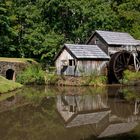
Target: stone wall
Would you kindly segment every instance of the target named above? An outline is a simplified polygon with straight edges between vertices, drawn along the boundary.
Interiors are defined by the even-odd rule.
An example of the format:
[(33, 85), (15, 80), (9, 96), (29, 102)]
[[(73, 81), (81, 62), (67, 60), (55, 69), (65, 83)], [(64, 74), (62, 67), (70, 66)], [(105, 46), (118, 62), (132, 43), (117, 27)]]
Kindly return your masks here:
[(28, 64), (24, 62), (12, 62), (4, 61), (0, 61), (0, 75), (5, 77), (6, 79), (7, 77), (7, 71), (9, 70), (13, 71), (13, 78), (10, 80), (15, 80), (17, 75), (22, 71), (26, 68), (24, 67), (27, 67)]

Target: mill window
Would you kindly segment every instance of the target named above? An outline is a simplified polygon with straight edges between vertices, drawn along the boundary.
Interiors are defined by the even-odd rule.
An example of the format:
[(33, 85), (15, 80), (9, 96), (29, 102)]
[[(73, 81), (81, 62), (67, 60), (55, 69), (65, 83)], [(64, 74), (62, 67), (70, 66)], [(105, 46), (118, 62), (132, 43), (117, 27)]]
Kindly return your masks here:
[(74, 66), (75, 64), (75, 60), (71, 60), (73, 59), (69, 60), (69, 66)]

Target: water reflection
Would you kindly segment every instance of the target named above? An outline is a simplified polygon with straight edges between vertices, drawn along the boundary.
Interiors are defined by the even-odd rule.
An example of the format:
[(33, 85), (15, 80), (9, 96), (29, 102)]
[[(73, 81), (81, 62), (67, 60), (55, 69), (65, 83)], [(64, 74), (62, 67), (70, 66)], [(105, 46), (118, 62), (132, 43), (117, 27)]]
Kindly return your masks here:
[[(104, 117), (104, 114), (108, 114), (108, 110), (109, 112), (110, 110), (107, 104), (107, 96), (97, 94), (98, 95), (92, 96), (94, 95), (82, 95), (78, 96), (72, 95), (68, 95), (62, 96), (64, 95), (58, 95), (57, 98), (57, 109), (60, 114), (67, 124), (67, 128), (68, 127), (70, 127), (70, 123), (68, 126), (68, 123), (72, 121), (73, 120), (75, 121), (74, 117), (75, 118), (81, 116), (81, 118), (79, 118), (83, 121), (77, 121), (72, 123), (72, 126), (77, 126), (97, 122), (97, 119), (101, 118), (99, 114), (103, 114)], [(90, 116), (90, 114), (95, 117), (91, 120), (87, 119), (92, 117), (90, 117)], [(82, 120), (84, 118), (87, 120)], [(102, 113), (103, 112), (105, 113)], [(87, 114), (89, 115), (86, 115)]]
[[(127, 112), (124, 101), (122, 107), (124, 106), (124, 108), (112, 108), (114, 107), (111, 102), (109, 102), (108, 98), (109, 97), (104, 94), (97, 94), (95, 95), (83, 95), (79, 96), (71, 95), (58, 95), (57, 98), (57, 110), (63, 119), (65, 123), (65, 127), (68, 128), (80, 126), (85, 125), (90, 125), (92, 128), (94, 135), (95, 135), (99, 138), (115, 135), (123, 133), (129, 132), (135, 128), (138, 124), (137, 121), (139, 118), (131, 111)], [(121, 112), (117, 110), (126, 110), (127, 114), (128, 115), (124, 117), (124, 113)], [(112, 110), (118, 111), (117, 113), (112, 112)], [(122, 102), (118, 102), (120, 107), (121, 103)], [(129, 106), (130, 111), (131, 110), (131, 106)], [(114, 102), (115, 106), (116, 107), (116, 102), (115, 104)]]
[[(140, 127), (139, 123), (140, 119), (140, 102), (139, 89), (134, 88), (114, 87), (104, 88), (72, 87), (74, 88), (66, 87), (26, 87), (21, 91), (17, 94), (10, 97), (0, 102), (0, 140), (13, 140), (17, 139), (24, 140), (53, 140), (80, 140), (84, 139), (86, 140), (102, 138), (107, 139), (107, 140), (113, 138), (120, 139), (121, 134), (127, 134), (129, 140), (129, 135), (138, 136), (134, 138), (139, 140), (140, 136), (139, 133)], [(133, 133), (131, 132), (133, 129)]]

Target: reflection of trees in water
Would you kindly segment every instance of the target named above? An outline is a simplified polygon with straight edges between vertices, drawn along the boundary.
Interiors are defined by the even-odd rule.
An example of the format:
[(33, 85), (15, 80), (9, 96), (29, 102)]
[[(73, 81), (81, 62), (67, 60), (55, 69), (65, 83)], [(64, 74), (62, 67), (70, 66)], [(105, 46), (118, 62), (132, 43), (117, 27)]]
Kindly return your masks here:
[(140, 108), (140, 88), (138, 87), (124, 87), (124, 89), (123, 87), (121, 91), (124, 95), (124, 98), (132, 104), (134, 105), (133, 114), (135, 115), (139, 114)]
[(89, 131), (88, 126), (86, 126), (79, 128), (74, 128), (66, 129), (64, 126), (62, 121), (60, 117), (56, 111), (56, 102), (55, 104), (56, 99), (53, 97), (49, 97), (51, 98), (45, 98), (41, 101), (40, 105), (36, 106), (32, 105), (33, 104), (26, 105), (23, 107), (17, 108), (13, 110), (9, 111), (7, 111), (4, 113), (0, 113), (0, 140), (13, 140), (17, 139), (24, 140), (59, 140), (57, 139), (66, 140), (73, 140), (82, 139), (83, 137), (87, 137), (90, 135), (92, 135), (92, 131)]
[[(117, 88), (109, 90), (110, 91), (109, 95), (119, 92), (117, 96), (111, 95), (115, 98), (108, 99), (107, 88), (89, 88), (85, 87), (83, 88), (79, 87), (73, 88), (68, 87), (62, 88), (46, 88), (42, 87), (36, 88), (29, 88), (31, 87), (25, 89), (20, 93), (17, 96), (21, 98), (22, 100), (26, 101), (31, 104), (18, 107), (13, 110), (5, 111), (4, 113), (0, 113), (0, 140), (8, 139), (12, 140), (16, 139), (43, 140), (62, 139), (60, 140), (69, 139), (80, 139), (84, 138), (85, 139), (95, 134), (99, 134), (98, 132), (102, 131), (107, 127), (110, 122), (110, 117), (115, 116), (119, 122), (125, 121), (133, 115), (135, 107), (139, 106), (139, 102), (135, 102), (136, 104), (135, 106), (133, 101), (130, 105), (126, 100), (125, 96), (119, 96), (120, 91), (121, 90)], [(63, 109), (71, 113), (81, 113), (73, 122), (82, 118), (89, 116), (83, 115), (86, 113), (91, 113), (89, 117), (93, 116), (97, 113), (101, 114), (106, 116), (98, 120), (98, 125), (88, 125), (80, 127), (77, 127), (66, 129), (60, 116), (56, 112), (56, 106), (58, 102), (58, 98), (56, 99), (57, 94), (59, 98), (59, 104), (61, 100), (62, 107), (59, 109)], [(104, 111), (105, 105), (111, 109), (111, 115), (105, 115)], [(7, 100), (7, 102), (11, 102), (16, 99), (12, 97)], [(83, 124), (87, 122), (88, 118)], [(59, 94), (63, 93), (63, 95)]]
[(139, 112), (139, 105), (140, 107), (139, 102), (140, 104), (139, 96), (140, 98), (139, 91), (139, 86), (138, 88), (136, 87), (117, 87), (113, 89), (113, 87), (108, 91), (110, 91), (109, 96), (113, 97), (111, 99), (110, 97), (108, 103), (112, 111), (112, 114), (114, 114), (118, 116), (118, 117), (122, 117), (123, 118), (132, 120), (133, 119), (138, 120), (138, 117), (136, 116)]
[[(59, 94), (87, 94), (91, 95), (98, 92), (102, 92), (103, 88), (102, 90), (100, 89), (96, 90), (92, 88), (73, 88), (69, 90), (67, 88), (47, 87), (40, 87), (42, 86), (34, 88), (35, 87), (26, 87), (15, 96), (8, 99), (7, 102), (11, 102), (15, 101), (15, 97), (16, 98), (20, 99), (18, 103), (16, 99), (15, 105), (14, 103), (13, 106), (10, 106), (9, 111), (5, 111), (4, 113), (0, 113), (0, 140), (7, 139), (13, 140), (16, 139), (25, 139), (29, 140), (33, 139), (40, 140), (46, 140), (58, 139), (59, 136), (62, 140), (64, 139), (71, 138), (76, 140), (76, 135), (79, 139), (79, 137), (85, 137), (92, 134), (92, 131), (88, 131), (86, 126), (82, 128), (73, 128), (68, 130), (64, 128), (62, 121), (59, 116), (55, 111), (55, 106), (56, 108), (55, 100), (56, 102), (55, 96)], [(86, 104), (86, 100), (88, 98), (83, 96), (84, 102), (82, 103)], [(107, 97), (106, 93), (101, 95)], [(21, 106), (17, 106), (20, 102)], [(73, 111), (72, 107), (71, 107), (70, 111)], [(23, 103), (29, 103), (28, 105)], [(12, 111), (13, 109), (14, 107), (14, 111)]]

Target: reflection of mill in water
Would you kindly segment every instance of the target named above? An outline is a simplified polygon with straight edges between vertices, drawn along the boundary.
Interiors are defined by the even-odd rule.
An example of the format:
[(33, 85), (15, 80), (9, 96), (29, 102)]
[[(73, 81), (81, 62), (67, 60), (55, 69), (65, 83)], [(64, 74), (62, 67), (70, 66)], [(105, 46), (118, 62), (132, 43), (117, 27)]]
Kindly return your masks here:
[[(137, 125), (137, 119), (131, 119), (121, 118), (121, 116), (117, 116), (116, 114), (112, 114), (111, 111), (111, 110), (108, 104), (108, 98), (106, 95), (102, 94), (97, 94), (95, 95), (91, 95), (77, 96), (73, 95), (67, 96), (69, 95), (62, 96), (64, 95), (58, 95), (57, 98), (57, 109), (59, 113), (63, 119), (65, 123), (65, 127), (68, 128), (75, 127), (79, 127), (84, 125), (88, 125), (90, 129), (93, 133), (93, 135), (95, 135), (99, 137), (103, 137), (115, 135), (129, 132), (134, 129)], [(132, 113), (131, 118), (133, 114), (134, 113)]]
[(140, 99), (136, 99), (135, 102), (135, 103), (134, 115), (137, 115), (139, 113), (140, 105)]

